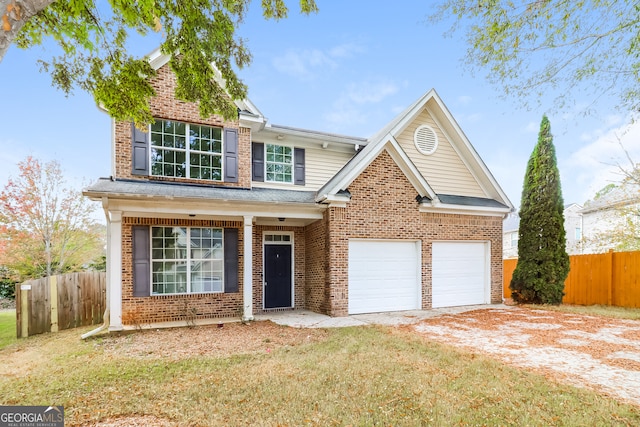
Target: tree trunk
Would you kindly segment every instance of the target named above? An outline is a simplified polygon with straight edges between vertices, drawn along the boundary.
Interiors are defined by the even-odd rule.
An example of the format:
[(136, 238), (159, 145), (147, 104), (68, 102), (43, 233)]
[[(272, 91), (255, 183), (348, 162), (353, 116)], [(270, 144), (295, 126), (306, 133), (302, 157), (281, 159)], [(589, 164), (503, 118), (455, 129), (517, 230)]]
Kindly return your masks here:
[(0, 0), (0, 63), (19, 32), (26, 22), (39, 12), (56, 0)]

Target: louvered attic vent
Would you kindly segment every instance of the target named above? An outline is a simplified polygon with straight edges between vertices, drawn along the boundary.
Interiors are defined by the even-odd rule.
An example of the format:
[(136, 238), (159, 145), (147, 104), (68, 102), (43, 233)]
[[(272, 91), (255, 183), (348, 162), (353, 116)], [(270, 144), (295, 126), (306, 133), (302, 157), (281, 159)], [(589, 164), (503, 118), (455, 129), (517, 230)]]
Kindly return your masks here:
[(437, 135), (434, 130), (430, 126), (426, 125), (420, 125), (416, 130), (414, 134), (414, 141), (415, 145), (419, 152), (425, 155), (431, 155), (436, 151), (438, 143)]

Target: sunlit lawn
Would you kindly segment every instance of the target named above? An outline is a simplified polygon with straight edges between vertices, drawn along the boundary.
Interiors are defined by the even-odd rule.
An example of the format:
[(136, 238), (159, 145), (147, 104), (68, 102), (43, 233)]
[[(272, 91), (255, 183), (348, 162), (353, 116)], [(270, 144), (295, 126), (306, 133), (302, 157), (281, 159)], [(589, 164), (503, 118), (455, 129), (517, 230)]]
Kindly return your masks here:
[(16, 314), (15, 310), (0, 310), (0, 349), (1, 349), (17, 341), (16, 334)]
[[(541, 376), (510, 367), (485, 357), (430, 342), (408, 331), (383, 327), (353, 327), (330, 330), (326, 339), (297, 346), (276, 348), (272, 351), (221, 357), (195, 355), (183, 360), (127, 355), (107, 350), (102, 339), (83, 341), (78, 338), (85, 328), (21, 339), (18, 344), (0, 350), (0, 359), (7, 361), (0, 368), (0, 405), (64, 405), (67, 426), (131, 416), (150, 415), (177, 425), (343, 426), (494, 425), (532, 426), (581, 426), (640, 425), (640, 410), (591, 391), (558, 384)], [(135, 335), (117, 338), (130, 341)]]

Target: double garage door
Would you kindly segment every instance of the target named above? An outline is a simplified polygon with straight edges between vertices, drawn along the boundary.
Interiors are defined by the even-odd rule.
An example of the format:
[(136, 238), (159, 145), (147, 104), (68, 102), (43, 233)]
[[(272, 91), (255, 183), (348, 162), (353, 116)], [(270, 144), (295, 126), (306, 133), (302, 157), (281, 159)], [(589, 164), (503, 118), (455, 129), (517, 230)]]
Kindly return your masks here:
[[(420, 309), (422, 305), (421, 264), (421, 249), (420, 242), (364, 239), (349, 241), (349, 281), (348, 288), (349, 314), (353, 314)], [(432, 307), (442, 307), (481, 304), (489, 303), (488, 244), (482, 242), (434, 242), (432, 249)]]

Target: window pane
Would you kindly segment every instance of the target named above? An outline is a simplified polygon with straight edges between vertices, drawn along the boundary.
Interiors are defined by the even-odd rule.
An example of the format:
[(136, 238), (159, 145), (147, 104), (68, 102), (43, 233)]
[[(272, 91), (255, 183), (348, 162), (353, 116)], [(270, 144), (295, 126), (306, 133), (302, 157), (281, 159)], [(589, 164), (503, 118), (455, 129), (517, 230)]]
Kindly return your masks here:
[(179, 134), (184, 135), (186, 131), (186, 124), (181, 122), (174, 122), (175, 124), (175, 134)]
[(270, 182), (279, 182), (292, 183), (292, 176), (291, 171), (293, 167), (293, 158), (292, 154), (293, 150), (291, 147), (283, 146), (272, 144), (267, 144), (266, 149), (266, 180)]
[(150, 126), (151, 132), (162, 132), (163, 126), (163, 120), (156, 119)]
[(157, 294), (197, 292), (223, 292), (223, 236), (222, 229), (216, 228), (152, 227), (152, 293)]

